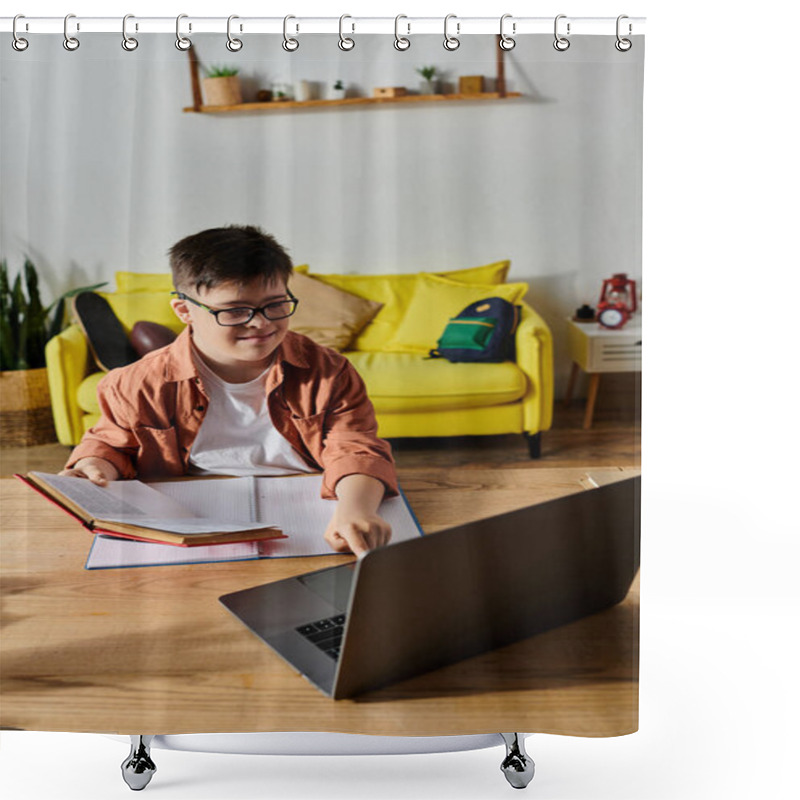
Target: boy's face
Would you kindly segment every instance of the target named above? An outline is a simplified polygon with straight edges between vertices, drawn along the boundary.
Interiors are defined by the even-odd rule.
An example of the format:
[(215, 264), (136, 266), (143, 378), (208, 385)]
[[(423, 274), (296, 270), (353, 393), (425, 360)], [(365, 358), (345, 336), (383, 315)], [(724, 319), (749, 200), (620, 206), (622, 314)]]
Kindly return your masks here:
[[(214, 314), (186, 300), (175, 298), (170, 301), (174, 311), (182, 321), (191, 326), (193, 342), (209, 365), (227, 373), (221, 377), (233, 377), (239, 372), (243, 380), (267, 366), (273, 353), (283, 340), (289, 327), (289, 318), (268, 321), (261, 313), (256, 313), (248, 323), (234, 326), (219, 326)], [(232, 282), (221, 284), (209, 290), (185, 291), (186, 296), (215, 310), (243, 307), (257, 308), (288, 298), (286, 283), (279, 278), (268, 282), (258, 279), (248, 284), (242, 285)]]

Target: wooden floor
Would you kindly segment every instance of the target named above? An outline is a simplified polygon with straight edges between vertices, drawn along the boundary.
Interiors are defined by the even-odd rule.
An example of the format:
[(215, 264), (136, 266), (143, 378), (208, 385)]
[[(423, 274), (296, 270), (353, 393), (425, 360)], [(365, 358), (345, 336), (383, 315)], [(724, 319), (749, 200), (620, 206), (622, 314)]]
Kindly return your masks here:
[[(544, 469), (560, 467), (640, 467), (640, 430), (638, 408), (614, 411), (598, 409), (592, 429), (583, 431), (583, 407), (580, 403), (567, 410), (557, 405), (553, 428), (542, 435), (542, 459), (530, 460), (526, 440), (520, 435), (392, 440), (400, 479), (419, 470), (440, 469), (449, 472), (455, 469), (495, 468), (500, 469)], [(57, 444), (46, 444), (25, 448), (0, 447), (0, 477), (31, 471), (58, 472), (63, 466), (72, 448)]]

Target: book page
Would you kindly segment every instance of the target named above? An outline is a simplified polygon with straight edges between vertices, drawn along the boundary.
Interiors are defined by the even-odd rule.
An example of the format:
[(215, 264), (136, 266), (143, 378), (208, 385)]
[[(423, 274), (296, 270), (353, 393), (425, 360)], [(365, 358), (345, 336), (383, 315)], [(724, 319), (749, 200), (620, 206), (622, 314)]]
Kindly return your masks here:
[(104, 487), (98, 486), (85, 478), (69, 477), (37, 472), (32, 472), (36, 477), (74, 502), (91, 518), (142, 525), (141, 519), (157, 516), (163, 519), (184, 519), (197, 517), (192, 511), (169, 497), (152, 489), (145, 484), (138, 481), (111, 481)]
[[(329, 554), (333, 552), (323, 536), (334, 511), (336, 501), (321, 499), (322, 474), (295, 477), (259, 477), (255, 479), (258, 501), (258, 511), (261, 521), (268, 518), (290, 538), (273, 541), (271, 549), (275, 557), (305, 556)], [(392, 543), (417, 537), (422, 533), (404, 497), (385, 499), (377, 512), (392, 526)]]
[[(102, 525), (102, 521), (130, 524), (143, 528), (186, 535), (246, 531), (263, 526), (254, 521), (252, 512), (237, 520), (231, 512), (231, 501), (226, 501), (227, 495), (217, 488), (197, 487), (210, 496), (212, 513), (207, 515), (199, 514), (178, 499), (137, 480), (110, 481), (105, 487), (98, 486), (87, 479), (33, 472), (42, 482), (60, 492), (81, 507), (84, 512)], [(245, 478), (244, 498), (245, 508), (253, 494), (247, 488), (252, 484)], [(175, 482), (169, 485), (190, 486), (194, 483), (204, 484), (206, 482)]]
[(270, 541), (233, 543), (191, 547), (177, 547), (164, 544), (135, 541), (101, 535), (96, 535), (85, 565), (85, 569), (104, 569), (120, 567), (140, 567), (167, 564), (180, 564), (251, 560), (267, 557), (269, 553)]
[[(259, 523), (259, 518), (256, 507), (256, 486), (254, 476), (234, 478), (200, 478), (189, 480), (152, 482), (148, 484), (150, 488), (180, 504), (199, 517), (214, 517), (240, 523)], [(270, 521), (264, 521), (264, 527), (271, 525)]]

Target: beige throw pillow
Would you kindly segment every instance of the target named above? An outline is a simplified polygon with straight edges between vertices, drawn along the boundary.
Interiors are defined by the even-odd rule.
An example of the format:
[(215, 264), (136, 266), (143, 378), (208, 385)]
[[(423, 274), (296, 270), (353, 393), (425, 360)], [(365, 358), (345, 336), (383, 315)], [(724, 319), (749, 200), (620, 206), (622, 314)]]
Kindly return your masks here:
[(382, 303), (362, 298), (324, 283), (299, 272), (293, 272), (289, 282), (290, 291), (299, 299), (297, 311), (290, 320), (290, 329), (298, 333), (306, 335), (319, 344), (338, 350), (345, 350), (362, 329), (367, 325), (382, 307)]

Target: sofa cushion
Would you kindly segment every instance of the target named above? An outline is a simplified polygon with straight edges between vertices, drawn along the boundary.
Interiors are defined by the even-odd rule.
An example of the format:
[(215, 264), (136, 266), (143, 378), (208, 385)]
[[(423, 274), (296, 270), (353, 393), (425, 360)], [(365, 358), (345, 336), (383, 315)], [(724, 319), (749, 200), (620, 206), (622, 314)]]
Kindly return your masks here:
[[(361, 274), (354, 275), (309, 273), (311, 278), (364, 298), (382, 303), (383, 307), (351, 344), (352, 349), (363, 351), (382, 351), (391, 339), (404, 316), (415, 287), (418, 274), (429, 274), (423, 273), (393, 274), (389, 275)], [(503, 284), (511, 262), (502, 261), (488, 265), (439, 273), (454, 281), (487, 284)]]
[(313, 279), (302, 273), (296, 273), (292, 277), (289, 284), (291, 291), (300, 301), (296, 312), (291, 319), (290, 326), (293, 331), (306, 335), (319, 344), (338, 350), (346, 349), (350, 343), (361, 330), (381, 309), (381, 303), (366, 299)]
[(528, 287), (526, 283), (513, 283), (497, 285), (485, 284), (467, 284), (433, 275), (421, 274), (416, 277), (412, 293), (402, 318), (397, 325), (393, 334), (384, 345), (385, 351), (427, 353), (435, 347), (448, 322), (470, 304), (489, 297), (500, 297), (512, 303), (518, 303), (527, 293)]
[(155, 273), (141, 273), (126, 271), (117, 271), (115, 275), (117, 292), (123, 293), (134, 292), (169, 292), (174, 289), (171, 272)]
[(458, 363), (427, 359), (416, 353), (360, 352), (352, 351), (344, 354), (366, 382), (368, 394), (377, 412), (428, 411), (481, 407), (514, 402), (523, 397), (527, 388), (527, 378), (514, 362), (495, 364)]
[(100, 414), (100, 408), (97, 396), (97, 386), (99, 382), (105, 375), (103, 371), (99, 371), (91, 374), (82, 381), (79, 386), (77, 392), (77, 402), (82, 411), (93, 414)]

